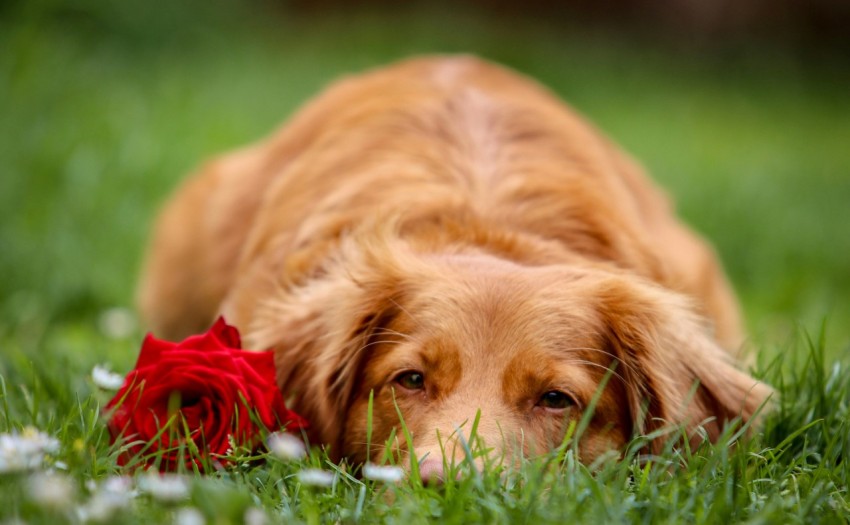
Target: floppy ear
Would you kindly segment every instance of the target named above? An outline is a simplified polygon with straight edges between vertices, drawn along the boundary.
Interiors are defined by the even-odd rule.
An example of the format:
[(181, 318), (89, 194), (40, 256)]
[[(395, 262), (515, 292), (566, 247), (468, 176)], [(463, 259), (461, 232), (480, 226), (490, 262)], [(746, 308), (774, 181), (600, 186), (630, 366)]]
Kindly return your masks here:
[[(745, 422), (751, 419), (773, 392), (771, 388), (733, 366), (732, 357), (711, 338), (706, 324), (694, 311), (684, 298), (649, 284), (636, 285), (619, 281), (609, 283), (603, 293), (603, 311), (608, 326), (610, 351), (621, 360), (623, 367), (618, 371), (624, 379), (634, 432), (648, 433), (668, 425), (684, 425), (692, 439), (698, 437), (693, 431), (701, 426), (711, 440), (717, 439), (726, 422), (738, 417)], [(666, 439), (661, 436), (652, 446), (657, 449)]]
[(348, 243), (345, 256), (329, 262), (315, 278), (290, 288), (282, 287), (258, 310), (245, 338), (253, 348), (274, 348), (278, 384), (285, 396), (292, 396), (292, 408), (310, 422), (309, 436), (314, 442), (330, 444), (332, 457), (339, 455), (349, 407), (357, 391), (360, 372), (375, 342), (375, 331), (382, 326), (386, 326), (397, 313), (402, 280), (392, 253), (369, 253), (356, 247), (356, 243)]

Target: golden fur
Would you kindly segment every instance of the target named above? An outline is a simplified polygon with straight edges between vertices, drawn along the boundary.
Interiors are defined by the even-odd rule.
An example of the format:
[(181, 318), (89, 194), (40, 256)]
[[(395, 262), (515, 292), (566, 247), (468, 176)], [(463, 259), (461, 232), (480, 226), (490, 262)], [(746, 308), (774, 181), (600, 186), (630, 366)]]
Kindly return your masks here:
[[(403, 414), (418, 456), (440, 457), (439, 436), (450, 445), (458, 428), (465, 432), (480, 409), (479, 437), (505, 454), (543, 452), (560, 442), (570, 421), (578, 418), (606, 376), (610, 376), (580, 449), (585, 461), (622, 444), (635, 432), (652, 430), (665, 423), (701, 425), (715, 438), (726, 419), (749, 419), (771, 390), (734, 367), (726, 350), (735, 350), (742, 337), (737, 304), (710, 246), (676, 219), (666, 198), (624, 153), (541, 86), (506, 69), (469, 57), (414, 59), (335, 83), (268, 140), (213, 161), (183, 185), (161, 213), (140, 288), (140, 306), (151, 328), (160, 336), (177, 338), (206, 328), (219, 312), (242, 330), (247, 347), (275, 349), (279, 383), (297, 410), (312, 423), (311, 439), (329, 446), (334, 457), (366, 458), (366, 406), (370, 391), (374, 391), (373, 457), (399, 423), (395, 403)], [(551, 391), (566, 395), (566, 407), (540, 401)], [(422, 387), (399, 378), (422, 373)]]

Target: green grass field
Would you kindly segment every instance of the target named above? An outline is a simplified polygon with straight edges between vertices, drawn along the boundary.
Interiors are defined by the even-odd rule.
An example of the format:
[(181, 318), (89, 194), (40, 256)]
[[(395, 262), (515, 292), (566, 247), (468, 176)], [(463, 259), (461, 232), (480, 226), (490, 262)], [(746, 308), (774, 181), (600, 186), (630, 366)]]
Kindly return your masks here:
[[(782, 400), (754, 437), (693, 451), (672, 450), (647, 462), (633, 453), (590, 469), (580, 466), (568, 448), (506, 474), (495, 468), (435, 490), (412, 481), (390, 486), (349, 475), (357, 468), (328, 466), (318, 451), (302, 462), (245, 461), (228, 471), (209, 476), (190, 476), (188, 499), (165, 503), (144, 491), (106, 517), (89, 513), (87, 520), (126, 523), (182, 522), (202, 516), (210, 523), (240, 523), (246, 515), (274, 522), (466, 522), (839, 523), (850, 521), (850, 468), (845, 460), (850, 450), (850, 359), (850, 78), (845, 64), (818, 52), (803, 57), (774, 47), (720, 45), (701, 51), (674, 49), (663, 41), (589, 30), (581, 26), (496, 18), (468, 10), (414, 9), (297, 16), (261, 3), (184, 2), (158, 5), (104, 0), (86, 0), (72, 5), (45, 0), (0, 5), (0, 434), (35, 427), (60, 440), (45, 462), (73, 491), (52, 506), (36, 489), (32, 473), (0, 473), (0, 523), (77, 522), (103, 491), (91, 487), (119, 471), (98, 409), (111, 397), (93, 386), (90, 370), (99, 362), (123, 373), (132, 367), (143, 333), (110, 329), (105, 311), (132, 307), (133, 289), (148, 226), (159, 204), (181, 177), (210, 156), (265, 136), (319, 88), (341, 75), (422, 52), (472, 52), (519, 69), (550, 86), (637, 157), (675, 198), (682, 216), (715, 243), (741, 298), (747, 316), (757, 373), (777, 387)], [(302, 487), (294, 475), (307, 464), (339, 472), (332, 488)]]

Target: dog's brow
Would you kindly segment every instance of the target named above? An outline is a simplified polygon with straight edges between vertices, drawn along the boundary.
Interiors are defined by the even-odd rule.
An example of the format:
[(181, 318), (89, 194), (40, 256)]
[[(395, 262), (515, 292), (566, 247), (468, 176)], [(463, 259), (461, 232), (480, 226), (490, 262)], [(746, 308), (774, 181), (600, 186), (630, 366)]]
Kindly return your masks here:
[(607, 373), (609, 372), (619, 379), (625, 382), (625, 378), (615, 371), (613, 367), (608, 367), (588, 360), (580, 359), (574, 359), (562, 362), (565, 364), (576, 364), (589, 366), (599, 368), (603, 370)]
[(372, 335), (376, 336), (383, 335), (394, 335), (422, 346), (422, 341), (415, 336), (411, 334), (407, 334), (394, 330), (387, 328), (382, 327), (375, 330)]
[(636, 373), (637, 371), (634, 366), (625, 361), (620, 357), (610, 352), (600, 348), (588, 347), (567, 347), (560, 350), (564, 352), (592, 352), (604, 355), (611, 358), (613, 362), (619, 363), (617, 366), (622, 366), (628, 368), (630, 372)]
[(421, 328), (422, 326), (418, 319), (408, 310), (396, 301), (393, 297), (388, 297), (389, 301), (407, 315), (417, 326)]

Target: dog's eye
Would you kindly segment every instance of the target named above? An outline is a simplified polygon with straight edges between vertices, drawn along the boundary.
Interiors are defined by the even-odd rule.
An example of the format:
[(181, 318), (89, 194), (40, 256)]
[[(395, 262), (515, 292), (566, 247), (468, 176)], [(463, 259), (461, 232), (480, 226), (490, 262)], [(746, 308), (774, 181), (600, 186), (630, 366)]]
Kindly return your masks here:
[(562, 392), (553, 390), (543, 394), (537, 404), (540, 407), (552, 409), (565, 409), (576, 404), (572, 397)]
[(395, 382), (406, 389), (413, 390), (418, 390), (424, 388), (424, 376), (422, 373), (415, 371), (408, 371), (402, 373), (395, 378)]

